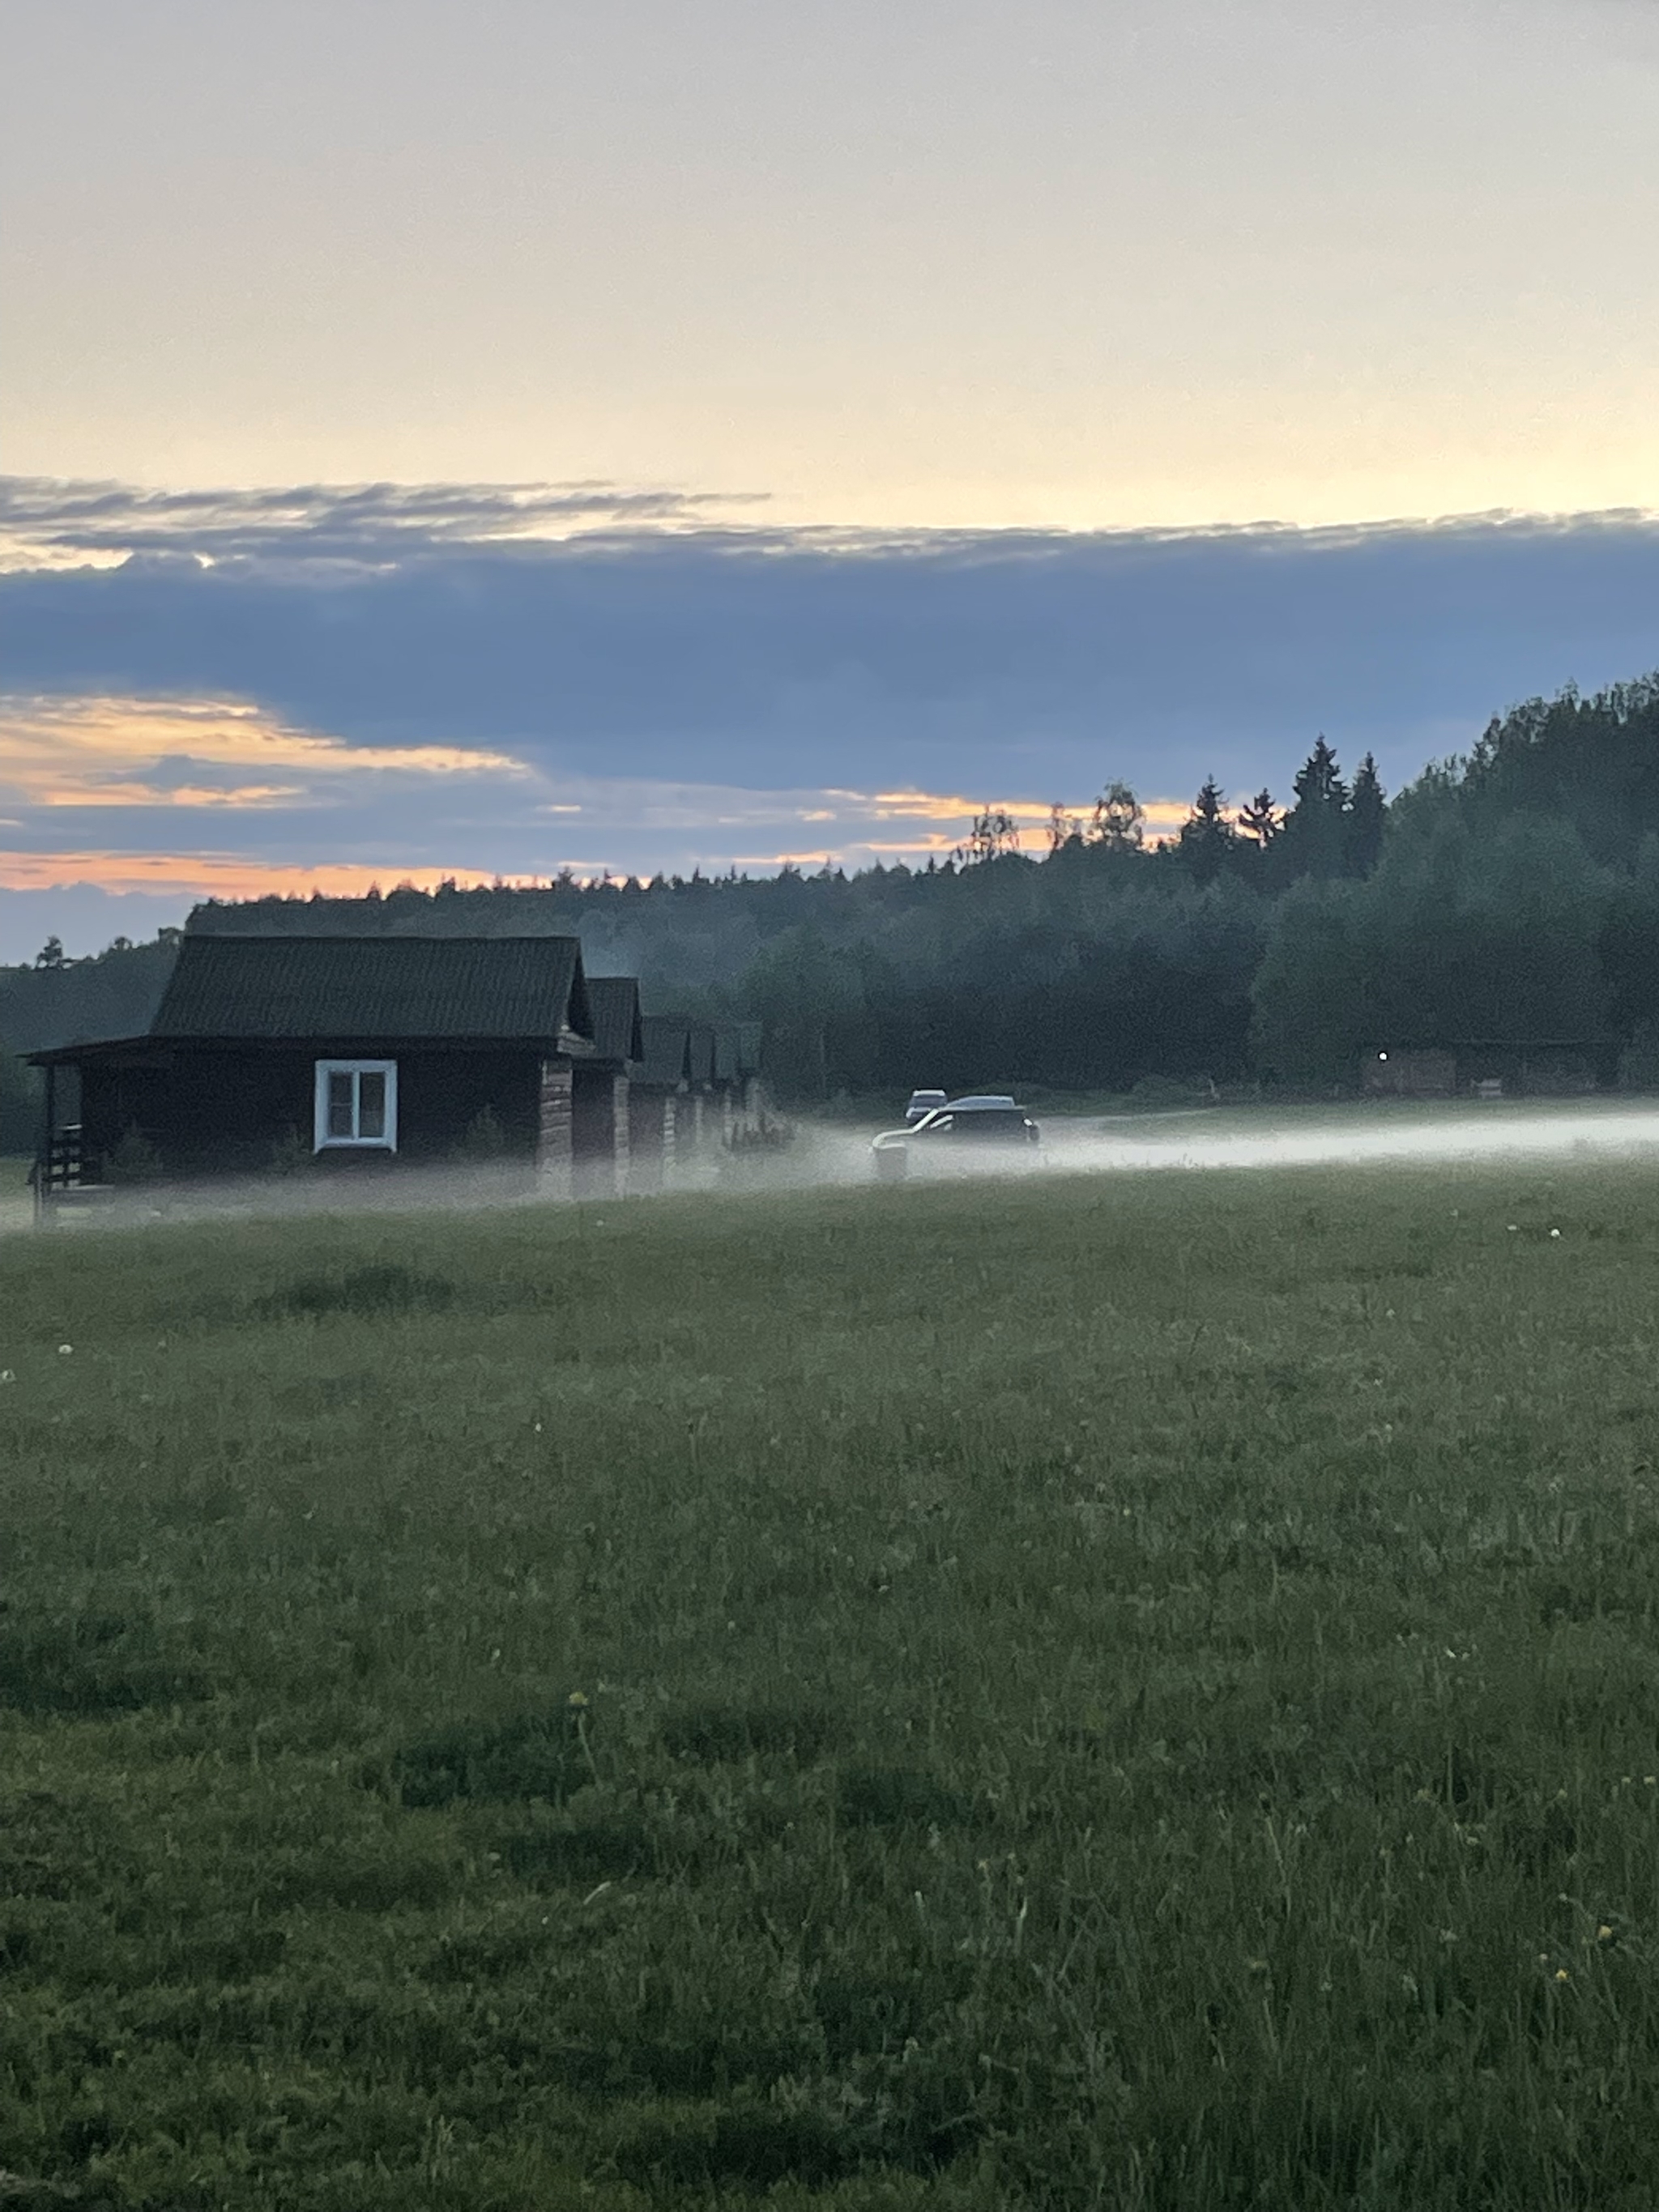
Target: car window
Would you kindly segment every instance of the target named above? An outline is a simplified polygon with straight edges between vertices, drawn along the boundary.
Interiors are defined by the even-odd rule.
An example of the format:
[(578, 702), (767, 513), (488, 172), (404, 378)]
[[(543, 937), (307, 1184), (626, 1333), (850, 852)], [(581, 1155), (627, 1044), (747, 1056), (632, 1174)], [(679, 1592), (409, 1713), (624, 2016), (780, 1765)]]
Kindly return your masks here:
[(964, 1131), (988, 1139), (1000, 1139), (1024, 1132), (1024, 1116), (1017, 1111), (983, 1110), (961, 1116)]

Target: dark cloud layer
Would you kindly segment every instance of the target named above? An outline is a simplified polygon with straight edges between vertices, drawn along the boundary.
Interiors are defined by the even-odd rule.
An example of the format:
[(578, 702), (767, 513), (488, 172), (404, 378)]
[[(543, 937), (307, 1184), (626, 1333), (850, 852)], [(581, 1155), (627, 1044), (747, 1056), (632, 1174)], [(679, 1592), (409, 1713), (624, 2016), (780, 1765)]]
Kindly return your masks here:
[[(1287, 777), (1320, 728), (1348, 759), (1371, 747), (1396, 785), (1432, 757), (1469, 742), (1494, 708), (1571, 680), (1588, 689), (1659, 664), (1659, 520), (1633, 514), (1349, 528), (1075, 535), (1022, 532), (884, 536), (687, 526), (702, 511), (690, 497), (574, 486), (530, 493), (482, 486), (161, 495), (13, 483), (10, 528), (58, 551), (131, 550), (124, 568), (23, 570), (0, 577), (0, 645), (8, 690), (246, 696), (296, 723), (362, 742), (489, 744), (567, 769), (779, 787), (843, 784), (1074, 797), (1121, 773), (1152, 793), (1183, 793), (1212, 769), (1232, 789)], [(532, 524), (587, 526), (558, 541), (510, 537)]]

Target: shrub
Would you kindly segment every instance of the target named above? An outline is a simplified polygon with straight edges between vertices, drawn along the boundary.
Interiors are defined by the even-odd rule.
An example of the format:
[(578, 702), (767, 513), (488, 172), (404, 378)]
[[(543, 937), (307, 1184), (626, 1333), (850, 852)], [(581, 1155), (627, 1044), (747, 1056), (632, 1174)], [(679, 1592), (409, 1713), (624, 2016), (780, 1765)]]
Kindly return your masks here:
[(135, 1188), (153, 1183), (160, 1179), (164, 1170), (158, 1149), (136, 1125), (131, 1125), (104, 1161), (105, 1179), (114, 1184)]
[(500, 1121), (491, 1107), (486, 1104), (471, 1121), (460, 1141), (453, 1147), (453, 1157), (459, 1164), (483, 1164), (500, 1159), (506, 1151), (506, 1138)]
[(1649, 1022), (1638, 1024), (1627, 1045), (1620, 1055), (1618, 1075), (1620, 1089), (1629, 1091), (1659, 1091), (1659, 1030)]
[(725, 1140), (726, 1150), (736, 1157), (747, 1157), (773, 1154), (787, 1149), (795, 1142), (797, 1132), (794, 1123), (778, 1119), (763, 1119), (752, 1124), (740, 1124), (733, 1127)]
[(1210, 1103), (1216, 1095), (1213, 1085), (1206, 1079), (1182, 1081), (1154, 1073), (1141, 1076), (1133, 1085), (1128, 1097), (1133, 1103), (1149, 1109), (1182, 1107)]
[(270, 1146), (268, 1162), (268, 1171), (276, 1176), (287, 1177), (297, 1175), (311, 1165), (314, 1157), (312, 1148), (305, 1142), (295, 1125), (289, 1124)]
[(362, 1265), (335, 1276), (308, 1276), (294, 1280), (258, 1301), (254, 1310), (260, 1315), (281, 1317), (318, 1318), (343, 1312), (365, 1316), (447, 1310), (453, 1299), (454, 1285), (447, 1278), (424, 1273), (400, 1264), (382, 1262)]

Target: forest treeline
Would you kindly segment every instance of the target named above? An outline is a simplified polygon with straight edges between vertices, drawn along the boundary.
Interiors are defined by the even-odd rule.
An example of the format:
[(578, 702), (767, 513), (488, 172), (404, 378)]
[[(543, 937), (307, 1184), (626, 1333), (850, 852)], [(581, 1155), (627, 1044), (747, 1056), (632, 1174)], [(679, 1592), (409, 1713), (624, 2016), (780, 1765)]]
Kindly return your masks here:
[[(1436, 765), (1390, 801), (1369, 757), (1350, 776), (1321, 737), (1279, 802), (1268, 790), (1233, 811), (1207, 781), (1177, 835), (1152, 842), (1133, 791), (1115, 782), (1081, 815), (1056, 808), (1038, 853), (1019, 850), (1006, 812), (988, 805), (957, 854), (925, 866), (584, 884), (566, 877), (541, 890), (396, 889), (361, 900), (266, 900), (197, 908), (193, 930), (579, 932), (592, 971), (640, 975), (648, 1009), (758, 1018), (774, 1087), (795, 1101), (929, 1083), (1126, 1091), (1146, 1078), (1321, 1088), (1354, 1083), (1367, 1047), (1538, 1041), (1619, 1048), (1628, 1069), (1659, 1067), (1659, 673), (1583, 698), (1573, 689), (1495, 716), (1469, 756)], [(31, 967), (0, 969), (0, 1036), (12, 1052), (145, 1027), (173, 955), (161, 940), (70, 963), (50, 945)]]

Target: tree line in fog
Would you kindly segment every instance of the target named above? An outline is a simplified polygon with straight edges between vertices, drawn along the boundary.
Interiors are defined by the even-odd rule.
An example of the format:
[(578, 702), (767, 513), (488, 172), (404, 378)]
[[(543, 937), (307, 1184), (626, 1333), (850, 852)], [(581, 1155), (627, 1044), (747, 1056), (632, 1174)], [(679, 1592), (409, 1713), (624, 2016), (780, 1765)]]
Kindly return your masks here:
[[(1583, 699), (1573, 689), (1494, 718), (1469, 756), (1437, 765), (1390, 799), (1368, 756), (1350, 775), (1322, 736), (1279, 799), (1267, 789), (1235, 808), (1209, 779), (1176, 835), (1154, 841), (1130, 787), (1108, 782), (1091, 809), (1055, 809), (1036, 853), (1020, 849), (1006, 810), (988, 804), (957, 852), (923, 866), (592, 884), (557, 878), (544, 890), (399, 888), (364, 900), (267, 900), (198, 908), (192, 928), (579, 933), (591, 971), (640, 975), (648, 1010), (760, 1018), (773, 1087), (798, 1102), (926, 1084), (1126, 1091), (1151, 1079), (1321, 1088), (1352, 1082), (1366, 1048), (1504, 1041), (1618, 1044), (1629, 1070), (1659, 1073), (1659, 674)], [(10, 1051), (144, 1028), (172, 963), (175, 931), (76, 962), (49, 943), (32, 966), (0, 970), (0, 1036)], [(8, 1073), (0, 1144), (17, 1142), (23, 1092), (15, 1064)]]

